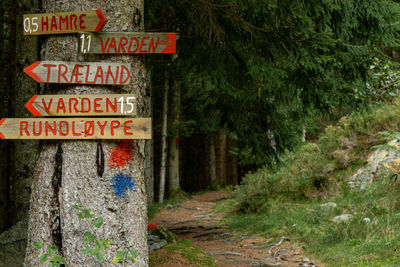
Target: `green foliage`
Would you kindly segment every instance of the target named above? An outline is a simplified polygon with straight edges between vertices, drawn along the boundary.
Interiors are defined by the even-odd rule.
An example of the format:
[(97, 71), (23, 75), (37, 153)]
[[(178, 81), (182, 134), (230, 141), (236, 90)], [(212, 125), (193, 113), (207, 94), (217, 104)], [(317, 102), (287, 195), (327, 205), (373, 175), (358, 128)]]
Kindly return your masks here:
[(97, 237), (90, 232), (86, 232), (84, 233), (85, 243), (87, 244), (93, 242), (96, 238)]
[(138, 255), (138, 252), (135, 250), (131, 250), (127, 251), (123, 250), (118, 250), (112, 262), (115, 263), (121, 263), (125, 261), (125, 257), (127, 256), (133, 263), (137, 263), (137, 261), (136, 259)]
[[(344, 1), (335, 0), (285, 1), (253, 0), (249, 1), (227, 0), (219, 1), (153, 0), (146, 10), (146, 17), (150, 18), (151, 27), (168, 31), (178, 31), (180, 37), (178, 41), (178, 56), (173, 62), (152, 58), (148, 61), (156, 73), (166, 69), (182, 83), (182, 118), (184, 122), (196, 120), (193, 132), (216, 132), (223, 129), (235, 138), (237, 148), (234, 152), (242, 165), (259, 165), (276, 158), (276, 153), (297, 147), (302, 129), (310, 127), (310, 119), (316, 112), (332, 113), (337, 109), (353, 109), (364, 102), (372, 100), (380, 100), (397, 93), (397, 71), (390, 67), (378, 48), (382, 45), (397, 46), (399, 27), (399, 3), (389, 0)], [(271, 132), (274, 136), (276, 151), (272, 147)], [(367, 76), (373, 71), (377, 73), (372, 79)], [(184, 133), (191, 133), (187, 126)]]
[(236, 190), (236, 194), (240, 210), (248, 212), (266, 211), (270, 208), (270, 199), (306, 200), (319, 195), (330, 192), (331, 195), (339, 185), (343, 181), (352, 174), (354, 170), (365, 162), (366, 155), (369, 153), (369, 149), (385, 142), (384, 138), (379, 134), (383, 129), (396, 132), (400, 126), (400, 100), (393, 104), (378, 104), (343, 118), (336, 125), (327, 127), (316, 143), (310, 143), (306, 144), (294, 152), (288, 152), (280, 158), (281, 162), (278, 167), (267, 166), (254, 173), (246, 175), (241, 184)]
[(98, 217), (98, 218), (92, 220), (92, 224), (94, 227), (99, 228), (101, 227), (103, 223), (103, 219), (102, 217)]
[[(111, 241), (107, 240), (99, 239), (91, 232), (88, 231), (84, 233), (85, 245), (82, 251), (82, 255), (90, 255), (95, 256), (98, 262), (102, 262), (105, 257), (105, 250), (110, 247)], [(137, 259), (138, 254), (136, 250), (130, 250), (126, 251), (121, 249), (119, 249), (116, 254), (112, 262), (115, 263), (121, 263), (125, 262), (125, 256), (127, 256), (133, 263), (137, 263), (136, 257)], [(73, 207), (82, 212), (78, 213), (78, 218), (85, 219), (89, 219), (95, 217), (94, 212), (90, 209), (81, 207), (81, 206), (76, 205)], [(100, 228), (103, 224), (103, 217), (98, 217), (91, 220), (91, 225), (96, 228)], [(93, 246), (88, 246), (92, 244)]]
[(369, 100), (369, 102), (378, 101), (384, 101), (392, 98), (398, 95), (399, 93), (400, 77), (399, 64), (390, 61), (382, 60), (378, 58), (375, 58), (370, 68), (368, 79), (366, 85), (366, 90), (359, 91), (359, 98), (362, 99)]
[(83, 249), (82, 254), (85, 255), (91, 255), (95, 256), (98, 261), (98, 262), (102, 262), (104, 259), (105, 255), (105, 251), (109, 246), (112, 243), (108, 240), (96, 239), (92, 241), (94, 241), (95, 247), (89, 247), (87, 244)]
[(36, 242), (33, 244), (37, 249), (41, 249), (43, 246), (44, 245), (40, 242)]
[[(58, 251), (57, 247), (51, 245), (47, 245), (47, 252), (43, 252), (39, 254), (38, 258), (40, 264), (45, 264), (48, 260), (48, 266), (51, 267), (58, 267), (62, 264), (65, 264), (66, 262), (65, 258), (61, 256), (57, 255), (55, 255)], [(43, 249), (43, 243), (41, 242), (36, 242), (32, 245), (39, 250)]]
[[(103, 262), (105, 257), (105, 252), (111, 244), (111, 240), (98, 239), (92, 232), (86, 231), (84, 234), (85, 245), (86, 244), (82, 250), (82, 255), (90, 255), (95, 256), (98, 262)], [(66, 259), (63, 257), (57, 255), (51, 258), (49, 257), (57, 253), (58, 249), (57, 247), (48, 244), (46, 253), (41, 253), (39, 256), (39, 260), (40, 264), (45, 264), (49, 260), (48, 266), (53, 267), (58, 267), (62, 264), (66, 264)], [(134, 263), (137, 263), (138, 252), (135, 250), (126, 250), (119, 249), (116, 254), (112, 262), (115, 263), (122, 263), (126, 261), (126, 257)], [(95, 217), (95, 213), (91, 209), (82, 207), (78, 205), (74, 205), (74, 208), (80, 212), (76, 215), (83, 220), (87, 220)], [(100, 228), (103, 224), (103, 217), (98, 217), (91, 220), (91, 225), (96, 228)], [(36, 242), (32, 245), (39, 250), (43, 248), (43, 243), (39, 242)]]
[[(251, 233), (265, 234), (269, 237), (289, 236), (298, 240), (306, 245), (306, 252), (318, 258), (327, 266), (397, 266), (400, 258), (397, 252), (400, 248), (400, 240), (397, 233), (400, 229), (400, 185), (398, 179), (391, 180), (392, 173), (388, 172), (387, 177), (374, 182), (361, 192), (351, 192), (346, 182), (355, 171), (365, 163), (365, 159), (372, 149), (379, 147), (388, 140), (400, 140), (400, 99), (393, 103), (374, 105), (341, 119), (335, 126), (328, 126), (316, 143), (308, 143), (295, 152), (287, 153), (282, 160), (282, 165), (274, 169), (267, 167), (263, 168), (256, 173), (247, 175), (241, 186), (237, 188), (235, 202), (227, 201), (217, 204), (226, 211), (239, 207), (243, 213), (232, 213), (224, 220), (230, 227)], [(400, 167), (400, 159), (392, 159), (393, 163), (386, 163), (393, 173), (398, 174)], [(342, 214), (351, 214), (352, 218), (346, 222), (333, 223), (333, 218)], [(329, 208), (321, 205), (330, 202), (337, 203), (336, 207)], [(396, 149), (400, 149), (398, 143), (389, 143)]]

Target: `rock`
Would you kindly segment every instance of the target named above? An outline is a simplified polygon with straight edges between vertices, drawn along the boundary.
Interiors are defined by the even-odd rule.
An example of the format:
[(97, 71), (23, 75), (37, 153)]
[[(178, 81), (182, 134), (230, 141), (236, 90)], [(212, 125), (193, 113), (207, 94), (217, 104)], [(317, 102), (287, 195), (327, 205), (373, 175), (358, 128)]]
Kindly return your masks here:
[(310, 262), (310, 259), (308, 258), (304, 258), (303, 257), (302, 262), (307, 263), (305, 262)]
[(160, 225), (157, 229), (151, 230), (148, 233), (148, 246), (149, 252), (153, 252), (153, 251), (161, 249), (164, 246), (169, 243), (173, 243), (177, 242), (178, 238), (176, 235), (167, 229), (161, 226)]
[[(393, 164), (393, 160), (400, 157), (400, 149), (378, 149), (368, 158), (368, 163), (357, 171), (350, 179), (348, 183), (351, 189), (361, 191), (365, 190), (368, 183), (372, 182), (374, 180), (383, 178), (392, 172), (386, 167), (384, 163)], [(397, 147), (395, 139), (389, 143), (390, 146)]]
[(363, 218), (363, 221), (367, 223), (370, 223), (371, 221), (371, 219), (367, 217)]
[(321, 208), (329, 209), (333, 209), (337, 207), (337, 204), (333, 202), (329, 202), (327, 203), (319, 205), (321, 206)]
[(350, 214), (343, 214), (338, 216), (337, 216), (332, 219), (333, 222), (344, 222), (349, 221), (352, 217), (352, 215)]
[(24, 262), (25, 253), (27, 244), (27, 235), (28, 221), (24, 220), (18, 222), (11, 228), (0, 235), (0, 266), (11, 266), (16, 267), (23, 266)]
[(149, 253), (160, 249), (168, 243), (165, 239), (161, 239), (160, 237), (156, 235), (148, 234), (148, 247)]
[(262, 267), (272, 267), (285, 266), (281, 263), (277, 262), (263, 262), (263, 261), (257, 266)]

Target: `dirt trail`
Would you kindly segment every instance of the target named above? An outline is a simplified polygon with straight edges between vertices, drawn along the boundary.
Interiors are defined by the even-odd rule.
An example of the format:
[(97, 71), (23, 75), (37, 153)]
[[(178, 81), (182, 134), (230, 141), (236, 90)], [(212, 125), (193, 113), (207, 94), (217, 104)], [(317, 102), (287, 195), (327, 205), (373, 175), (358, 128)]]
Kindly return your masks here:
[[(239, 235), (228, 230), (218, 222), (224, 217), (225, 213), (216, 213), (212, 211), (212, 207), (219, 201), (228, 197), (227, 193), (221, 192), (209, 192), (204, 194), (195, 196), (191, 199), (184, 202), (177, 208), (164, 209), (151, 220), (150, 223), (163, 226), (178, 235), (179, 238), (188, 240), (205, 251), (209, 255), (214, 258), (217, 267), (254, 266), (316, 266), (321, 267), (321, 264), (317, 264), (303, 255), (301, 247), (288, 240), (282, 240), (281, 244), (271, 248), (271, 244), (272, 240), (260, 237)], [(189, 265), (181, 265), (180, 260), (174, 261), (170, 256), (168, 262), (155, 265), (164, 267), (191, 266)], [(164, 254), (168, 254), (168, 252), (162, 250), (154, 253)]]

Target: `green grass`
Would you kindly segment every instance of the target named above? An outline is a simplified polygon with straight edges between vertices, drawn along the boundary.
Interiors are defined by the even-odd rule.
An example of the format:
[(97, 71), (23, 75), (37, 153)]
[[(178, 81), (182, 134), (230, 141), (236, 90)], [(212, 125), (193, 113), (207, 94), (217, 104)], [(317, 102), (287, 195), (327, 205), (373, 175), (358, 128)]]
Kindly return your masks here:
[[(282, 162), (274, 168), (266, 167), (253, 174), (248, 174), (235, 192), (236, 197), (234, 201), (230, 200), (218, 203), (215, 209), (219, 211), (235, 211), (224, 219), (229, 227), (251, 233), (262, 234), (268, 237), (277, 237), (288, 236), (306, 245), (306, 253), (317, 258), (328, 266), (400, 266), (400, 186), (389, 184), (388, 179), (371, 184), (367, 190), (362, 192), (350, 192), (346, 182), (355, 171), (366, 163), (367, 156), (375, 145), (387, 142), (378, 132), (385, 131), (398, 132), (400, 128), (400, 100), (395, 103), (386, 103), (373, 106), (342, 119), (334, 126), (328, 126), (316, 143), (308, 143), (297, 151), (288, 153), (281, 158)], [(331, 218), (344, 213), (352, 214), (354, 218), (344, 223), (334, 223)], [(321, 203), (333, 202), (338, 205), (333, 209), (321, 208)], [(371, 218), (371, 224), (362, 220), (366, 217)]]
[[(245, 214), (239, 213), (232, 213), (224, 219), (230, 228), (250, 233), (262, 234), (268, 237), (277, 237), (288, 236), (304, 244), (307, 253), (316, 257), (328, 266), (399, 266), (400, 258), (400, 190), (398, 186), (391, 187), (385, 182), (378, 182), (370, 187), (366, 192), (352, 193), (345, 190), (333, 198), (328, 198), (323, 201), (316, 200), (300, 201), (285, 201), (281, 199), (272, 199), (268, 201), (267, 206), (262, 212)], [(353, 214), (353, 218), (349, 222), (333, 223), (332, 218), (343, 213)], [(336, 208), (330, 209), (322, 208), (321, 203), (332, 202), (337, 204)], [(229, 210), (229, 204), (231, 210), (235, 208), (234, 203), (226, 201), (225, 209)], [(362, 220), (366, 217), (370, 219), (370, 224)]]
[[(172, 243), (165, 246), (162, 248), (171, 251), (178, 251), (183, 258), (188, 259), (189, 263), (200, 267), (215, 267), (215, 263), (212, 257), (208, 256), (203, 250), (195, 246), (194, 244), (187, 240), (181, 240), (176, 243)], [(159, 258), (150, 257), (150, 264), (161, 263), (165, 263), (165, 259)]]

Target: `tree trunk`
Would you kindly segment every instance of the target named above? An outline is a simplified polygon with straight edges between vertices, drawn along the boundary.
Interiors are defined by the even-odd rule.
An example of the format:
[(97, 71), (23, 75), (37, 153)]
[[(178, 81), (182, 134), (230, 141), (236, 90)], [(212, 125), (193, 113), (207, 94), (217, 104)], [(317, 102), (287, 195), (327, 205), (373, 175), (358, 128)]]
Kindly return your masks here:
[(172, 100), (172, 108), (170, 113), (171, 117), (170, 122), (170, 127), (173, 133), (169, 138), (169, 190), (171, 196), (180, 190), (180, 183), (179, 146), (179, 134), (177, 129), (180, 119), (180, 86), (179, 82), (175, 78), (173, 83)]
[(227, 154), (227, 138), (226, 134), (222, 133), (218, 133), (218, 149), (217, 172), (217, 176), (218, 182), (220, 186), (226, 185), (226, 172), (227, 160), (226, 162)]
[(238, 165), (236, 157), (235, 157), (229, 153), (229, 152), (234, 145), (235, 145), (233, 141), (229, 138), (228, 139), (227, 157), (227, 184), (230, 185), (238, 185), (239, 181), (238, 170)]
[[(16, 31), (16, 69), (14, 82), (15, 86), (13, 101), (14, 111), (13, 117), (19, 118), (30, 117), (34, 117), (25, 107), (25, 105), (33, 95), (37, 94), (38, 84), (23, 72), (23, 68), (37, 61), (38, 55), (38, 36), (23, 36), (23, 14), (28, 14), (35, 13), (38, 7), (37, 1), (21, 0), (17, 2)], [(14, 167), (12, 171), (11, 186), (11, 198), (13, 214), (13, 224), (21, 220), (26, 219), (28, 215), (30, 194), (31, 194), (30, 187), (31, 188), (33, 174), (39, 151), (39, 142), (32, 140), (14, 140), (14, 147), (12, 155), (12, 160)]]
[(159, 203), (162, 203), (164, 201), (165, 187), (166, 174), (167, 162), (167, 135), (168, 107), (168, 103), (169, 81), (169, 76), (167, 71), (165, 71), (165, 84), (164, 88), (163, 109), (163, 114), (162, 135), (162, 145), (161, 143), (162, 148), (161, 153), (162, 153), (161, 158), (160, 176), (159, 197)]
[[(0, 156), (2, 160), (0, 162), (0, 233), (8, 229), (11, 222), (9, 185), (10, 179), (10, 167), (9, 152), (10, 142), (5, 140), (0, 143)], [(7, 41), (8, 37), (6, 33), (6, 29), (8, 28), (6, 24), (6, 9), (5, 2), (2, 1), (0, 4), (0, 12), (2, 15), (2, 19), (0, 27), (1, 41), (1, 61), (4, 65), (4, 67), (0, 68), (0, 95), (2, 96), (0, 104), (0, 113), (1, 117), (7, 117), (10, 111), (9, 106), (10, 99), (8, 97), (7, 75), (5, 74), (10, 66), (4, 63), (8, 61), (8, 46), (9, 42)]]
[[(110, 263), (118, 249), (130, 249), (138, 251), (138, 266), (148, 266), (147, 243), (147, 231), (146, 198), (144, 176), (144, 140), (136, 141), (132, 143), (104, 141), (100, 142), (82, 141), (48, 142), (42, 148), (35, 171), (30, 209), (29, 232), (27, 252), (25, 262), (27, 266), (39, 266), (38, 257), (41, 251), (33, 247), (33, 243), (40, 242), (56, 246), (58, 250), (57, 254), (66, 258), (66, 266), (114, 266)], [(72, 94), (85, 94), (121, 92), (136, 93), (138, 114), (142, 115), (146, 109), (145, 105), (146, 73), (143, 56), (78, 55), (78, 35), (56, 35), (46, 39), (43, 46), (44, 60), (75, 61), (116, 61), (132, 64), (132, 76), (133, 84), (122, 87), (59, 85), (48, 86), (45, 93)], [(144, 29), (142, 15), (140, 26), (133, 25), (134, 21), (132, 17), (136, 10), (143, 14), (143, 0), (115, 0), (106, 4), (103, 0), (71, 0), (67, 2), (60, 0), (43, 0), (44, 12), (53, 12), (102, 9), (109, 21), (103, 30), (111, 32), (124, 31), (139, 31)], [(82, 249), (85, 245), (84, 236), (85, 231), (93, 232), (98, 239), (110, 240), (112, 243), (106, 251), (105, 260), (100, 264), (92, 255), (82, 255)], [(118, 178), (118, 173), (127, 177), (133, 177), (135, 189), (127, 192), (124, 198), (117, 197), (110, 180)], [(98, 230), (85, 220), (78, 218), (74, 205), (90, 208), (96, 216), (105, 219), (103, 224)], [(116, 155), (126, 153), (126, 158), (117, 158), (127, 160), (120, 169), (113, 168), (112, 154)], [(102, 177), (97, 174), (101, 164), (96, 164), (96, 151), (101, 155), (103, 150), (105, 165)]]
[(218, 184), (217, 179), (216, 161), (215, 146), (215, 136), (212, 134), (210, 134), (208, 138), (209, 142), (208, 141), (209, 146), (208, 150), (209, 156), (209, 162), (208, 167), (209, 165), (209, 171), (210, 183), (211, 189), (216, 189)]
[[(145, 151), (146, 158), (145, 159), (145, 177), (147, 197), (147, 202), (148, 208), (154, 204), (154, 180), (155, 182), (154, 173), (154, 143), (153, 139), (149, 140), (146, 140)], [(147, 73), (147, 90), (149, 97), (149, 103), (147, 103), (147, 116), (153, 118), (153, 99), (152, 101), (153, 92), (151, 80), (151, 72), (150, 69)], [(154, 127), (151, 128), (154, 129)]]

